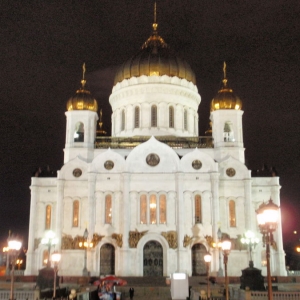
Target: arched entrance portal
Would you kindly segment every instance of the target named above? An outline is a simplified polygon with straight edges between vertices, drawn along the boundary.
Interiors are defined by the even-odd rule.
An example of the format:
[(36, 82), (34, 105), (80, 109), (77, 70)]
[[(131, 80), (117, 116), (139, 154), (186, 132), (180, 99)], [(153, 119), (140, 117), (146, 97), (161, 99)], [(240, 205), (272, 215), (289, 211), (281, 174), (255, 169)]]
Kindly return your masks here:
[(115, 249), (113, 245), (111, 244), (105, 244), (101, 247), (100, 252), (100, 275), (114, 275), (115, 273)]
[(163, 249), (160, 243), (155, 241), (149, 241), (149, 242), (145, 244), (143, 251), (143, 272), (144, 276), (163, 276)]
[(204, 256), (207, 252), (205, 246), (202, 244), (194, 244), (192, 248), (192, 276), (206, 275), (206, 267), (204, 259)]

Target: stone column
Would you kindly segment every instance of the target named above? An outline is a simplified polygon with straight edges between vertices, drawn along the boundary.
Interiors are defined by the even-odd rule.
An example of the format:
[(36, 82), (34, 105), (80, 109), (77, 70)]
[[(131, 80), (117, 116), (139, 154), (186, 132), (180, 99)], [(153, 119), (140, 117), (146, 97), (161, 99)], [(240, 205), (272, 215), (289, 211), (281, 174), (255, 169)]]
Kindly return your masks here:
[(123, 199), (120, 199), (119, 203), (120, 217), (120, 232), (123, 238), (123, 244), (121, 249), (120, 247), (120, 255), (119, 272), (121, 276), (125, 276), (131, 273), (130, 272), (131, 266), (129, 258), (129, 243), (128, 238), (129, 240), (130, 218), (130, 173), (123, 173), (122, 177), (123, 193)]
[(253, 214), (253, 210), (251, 196), (251, 188), (252, 180), (250, 179), (244, 179), (244, 212), (245, 224), (245, 228), (246, 230), (250, 230), (254, 232), (255, 228), (255, 222), (252, 222), (251, 217), (252, 219)]
[(63, 212), (64, 204), (63, 206), (64, 188), (64, 180), (60, 179), (58, 179), (57, 182), (57, 194), (56, 213), (56, 226), (55, 233), (58, 240), (57, 250), (59, 251), (61, 248), (61, 243), (63, 227), (63, 216), (64, 216)]
[(178, 256), (177, 260), (178, 262), (177, 267), (177, 271), (180, 272), (186, 272), (187, 268), (185, 260), (186, 249), (183, 246), (183, 242), (185, 230), (185, 206), (183, 194), (183, 180), (184, 174), (182, 173), (177, 173), (176, 176), (176, 191), (177, 195), (176, 208), (176, 226), (177, 230), (178, 248), (177, 252)]
[(35, 178), (32, 178), (32, 184), (30, 188), (31, 192), (30, 214), (29, 227), (28, 248), (26, 255), (26, 269), (24, 273), (24, 275), (35, 275), (37, 274), (37, 270), (32, 267), (37, 264), (35, 263), (36, 259), (34, 253), (34, 246), (35, 234), (37, 230), (35, 222), (36, 216), (36, 212), (37, 194), (39, 189), (38, 186), (33, 186)]
[[(281, 214), (279, 209), (279, 213), (278, 226), (275, 232), (274, 233), (274, 241), (275, 239), (277, 246), (277, 251), (271, 250), (272, 259), (273, 257), (277, 263), (274, 264), (275, 270), (271, 270), (272, 275), (283, 276), (287, 276), (287, 273), (285, 265), (285, 253), (283, 249), (282, 227)], [(279, 178), (274, 178), (274, 180), (277, 180), (277, 185), (273, 185), (271, 191), (271, 198), (275, 204), (277, 204), (280, 208), (280, 191)]]
[(95, 226), (96, 222), (95, 217), (96, 212), (95, 209), (96, 208), (95, 201), (95, 194), (96, 176), (98, 176), (94, 173), (89, 173), (88, 176), (88, 221), (89, 219), (88, 225), (89, 239), (91, 239), (93, 235), (95, 230)]
[[(217, 243), (218, 239), (217, 233), (220, 226), (220, 217), (219, 196), (219, 178), (220, 174), (215, 172), (210, 174), (211, 183), (212, 199), (211, 207), (212, 213), (212, 231), (213, 240)], [(212, 261), (211, 272), (216, 272), (221, 269), (221, 267), (219, 261), (219, 255), (220, 255), (219, 251), (216, 247), (215, 250), (213, 254)]]

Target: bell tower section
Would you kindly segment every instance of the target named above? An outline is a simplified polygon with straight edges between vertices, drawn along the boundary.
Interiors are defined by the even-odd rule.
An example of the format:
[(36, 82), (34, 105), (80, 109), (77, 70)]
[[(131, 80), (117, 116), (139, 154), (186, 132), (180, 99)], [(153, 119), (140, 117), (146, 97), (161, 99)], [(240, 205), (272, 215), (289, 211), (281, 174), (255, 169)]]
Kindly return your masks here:
[(210, 118), (212, 122), (212, 134), (214, 141), (214, 147), (216, 150), (217, 155), (216, 159), (220, 159), (224, 156), (229, 155), (244, 163), (245, 161), (244, 152), (243, 135), (242, 114), (243, 116), (242, 106), (242, 102), (238, 96), (234, 94), (233, 90), (227, 86), (226, 69), (226, 64), (224, 61), (223, 74), (224, 72), (224, 77), (222, 81), (223, 85), (211, 102), (211, 113)]
[(66, 130), (66, 140), (64, 152), (64, 164), (77, 156), (80, 156), (88, 162), (93, 159), (94, 151), (94, 143), (96, 135), (96, 127), (98, 118), (97, 111), (98, 107), (97, 102), (91, 95), (90, 91), (85, 88), (86, 81), (85, 78), (85, 64), (83, 64), (83, 78), (81, 81), (81, 88), (77, 90), (75, 95), (68, 100), (67, 105), (67, 110), (65, 114), (67, 119)]

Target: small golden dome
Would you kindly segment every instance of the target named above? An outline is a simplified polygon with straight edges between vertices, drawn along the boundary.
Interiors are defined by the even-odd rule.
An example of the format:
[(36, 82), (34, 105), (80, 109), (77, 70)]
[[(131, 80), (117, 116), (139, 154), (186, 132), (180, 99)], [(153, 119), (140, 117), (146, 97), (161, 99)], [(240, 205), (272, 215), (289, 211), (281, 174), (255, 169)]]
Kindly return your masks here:
[(178, 57), (169, 47), (162, 38), (158, 35), (157, 30), (158, 24), (154, 21), (153, 28), (153, 33), (142, 46), (140, 51), (134, 56), (124, 63), (117, 72), (114, 80), (114, 84), (133, 77), (138, 77), (143, 75), (150, 76), (160, 76), (167, 75), (171, 77), (177, 76), (179, 78), (185, 79), (196, 84), (195, 75), (190, 66), (186, 61)]
[(77, 110), (88, 110), (92, 111), (97, 112), (98, 108), (97, 100), (93, 98), (90, 92), (86, 89), (85, 88), (86, 80), (84, 79), (85, 73), (85, 64), (83, 64), (83, 78), (81, 81), (82, 87), (78, 90), (77, 90), (75, 95), (69, 99), (66, 106), (68, 111)]
[(242, 108), (242, 102), (240, 98), (236, 95), (233, 92), (233, 90), (227, 87), (226, 68), (226, 64), (224, 61), (224, 67), (223, 69), (224, 73), (223, 86), (218, 92), (216, 96), (212, 99), (211, 104), (211, 109), (209, 110), (213, 111), (221, 109), (230, 109), (241, 110)]

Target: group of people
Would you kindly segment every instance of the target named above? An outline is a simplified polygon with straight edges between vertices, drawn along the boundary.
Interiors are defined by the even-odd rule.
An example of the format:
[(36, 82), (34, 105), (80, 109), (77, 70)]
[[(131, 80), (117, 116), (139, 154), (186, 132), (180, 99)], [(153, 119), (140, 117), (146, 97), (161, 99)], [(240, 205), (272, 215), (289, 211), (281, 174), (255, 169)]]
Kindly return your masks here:
[[(98, 289), (98, 295), (100, 300), (115, 300), (117, 299), (116, 284), (116, 283), (111, 284), (107, 282), (103, 281), (103, 282), (99, 284)], [(131, 287), (129, 289), (129, 295), (131, 300), (133, 299), (134, 293), (134, 289), (135, 288)]]

